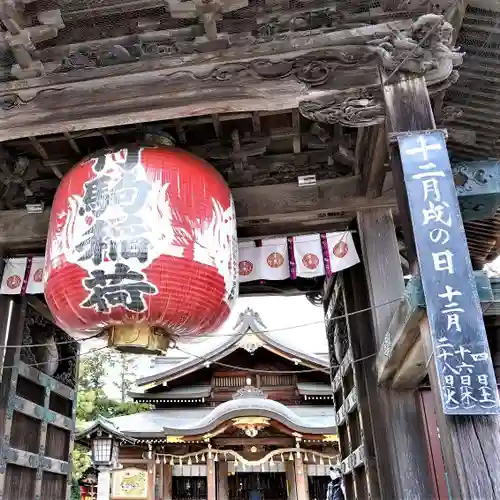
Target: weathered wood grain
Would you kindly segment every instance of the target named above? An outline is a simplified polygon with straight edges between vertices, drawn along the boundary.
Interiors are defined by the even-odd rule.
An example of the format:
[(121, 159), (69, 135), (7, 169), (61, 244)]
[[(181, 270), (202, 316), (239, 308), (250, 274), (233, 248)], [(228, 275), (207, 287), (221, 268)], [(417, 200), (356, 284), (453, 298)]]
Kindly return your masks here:
[[(486, 499), (496, 500), (500, 498), (500, 416), (448, 416), (443, 413), (439, 390), (433, 390), (436, 402), (436, 411), (442, 450), (444, 456), (450, 492), (453, 499), (461, 500), (478, 499)], [(426, 357), (429, 360), (433, 353), (432, 341), (427, 316), (420, 323), (420, 329)], [(438, 380), (435, 363), (431, 362), (429, 366), (429, 375), (432, 385), (437, 388)]]
[(422, 341), (420, 336), (411, 346), (409, 351), (399, 367), (396, 371), (391, 385), (393, 390), (408, 390), (417, 389), (427, 374), (427, 368), (426, 364), (427, 360), (425, 357)]
[(419, 336), (419, 322), (424, 313), (425, 301), (419, 280), (415, 281), (410, 281), (405, 291), (405, 297), (396, 305), (393, 316), (389, 324), (377, 357), (376, 364), (379, 383), (384, 383), (393, 378), (394, 374), (399, 370), (408, 353)]
[[(379, 88), (379, 76), (375, 66), (376, 62), (392, 67), (394, 58), (390, 51), (379, 46), (377, 41), (384, 37), (392, 39), (395, 30), (404, 34), (411, 24), (411, 20), (406, 20), (329, 32), (291, 32), (288, 36), (261, 43), (240, 46), (204, 53), (187, 54), (77, 70), (0, 84), (0, 98), (3, 102), (1, 140), (111, 126), (209, 114), (263, 110), (277, 111), (297, 107), (300, 101), (310, 101), (350, 89)], [(425, 74), (428, 85), (441, 82), (450, 76), (453, 68), (452, 60), (443, 62)], [(319, 61), (319, 65), (313, 69), (309, 61)]]
[[(347, 313), (364, 310), (367, 312), (348, 316), (350, 347), (353, 359), (358, 360), (353, 368), (357, 393), (357, 401), (359, 424), (361, 430), (358, 443), (363, 447), (366, 475), (354, 475), (357, 484), (358, 498), (364, 498), (361, 492), (369, 491), (372, 499), (382, 498), (377, 470), (377, 455), (381, 452), (375, 447), (378, 440), (374, 433), (381, 433), (381, 411), (376, 380), (373, 376), (373, 359), (372, 355), (375, 350), (375, 340), (372, 332), (367, 329), (371, 315), (368, 309), (370, 306), (368, 294), (365, 284), (364, 270), (362, 266), (355, 266), (344, 272), (343, 279)], [(356, 425), (352, 425), (354, 434), (356, 431)]]
[[(430, 383), (436, 399), (436, 409), (443, 453), (452, 497), (458, 499), (481, 498), (498, 498), (500, 475), (500, 430), (500, 417), (449, 417), (444, 415), (435, 363), (431, 362), (429, 366)], [(400, 132), (430, 130), (436, 127), (427, 90), (423, 78), (409, 80), (400, 78), (394, 82), (383, 86), (390, 132)], [(424, 319), (419, 326), (423, 342), (425, 357), (429, 360), (433, 352), (431, 335), (428, 322)], [(407, 199), (399, 203), (400, 213), (409, 225), (406, 234), (409, 246), (414, 246), (412, 228), (408, 208)], [(396, 175), (400, 175), (399, 181), (401, 193), (407, 194), (403, 188), (401, 163), (396, 150), (391, 167), (395, 176), (396, 187), (398, 183)], [(477, 477), (481, 472), (482, 478)]]
[[(397, 392), (380, 386), (376, 394), (379, 401), (381, 417), (374, 424), (374, 433), (377, 465), (381, 494), (381, 498), (388, 499), (399, 498), (403, 499), (432, 498), (432, 489), (429, 478), (425, 444), (423, 438), (423, 424), (414, 395), (410, 392)], [(364, 264), (370, 301), (376, 349), (380, 349), (384, 342), (385, 336), (398, 302), (404, 295), (404, 284), (402, 272), (399, 262), (399, 248), (396, 237), (393, 219), (390, 210), (375, 210), (358, 214), (358, 225), (361, 239)]]

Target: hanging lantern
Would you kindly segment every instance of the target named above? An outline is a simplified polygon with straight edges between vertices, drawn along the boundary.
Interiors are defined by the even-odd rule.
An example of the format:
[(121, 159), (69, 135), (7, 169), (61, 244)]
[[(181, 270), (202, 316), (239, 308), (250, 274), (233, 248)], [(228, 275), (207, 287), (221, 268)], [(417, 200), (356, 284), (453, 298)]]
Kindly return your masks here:
[(164, 147), (133, 147), (106, 153), (97, 153), (79, 163), (63, 178), (53, 202), (48, 234), (44, 280), (47, 304), (58, 324), (75, 338), (86, 338), (101, 331), (108, 332), (109, 344), (124, 352), (155, 354), (167, 350), (171, 338), (191, 339), (219, 328), (228, 317), (237, 294), (237, 247), (235, 214), (230, 190), (218, 172), (205, 161), (179, 149)]

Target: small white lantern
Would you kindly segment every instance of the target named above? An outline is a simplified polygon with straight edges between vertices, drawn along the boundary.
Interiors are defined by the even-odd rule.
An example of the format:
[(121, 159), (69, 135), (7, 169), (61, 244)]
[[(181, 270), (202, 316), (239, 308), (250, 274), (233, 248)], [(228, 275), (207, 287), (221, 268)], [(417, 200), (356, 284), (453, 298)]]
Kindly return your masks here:
[(113, 438), (110, 436), (107, 437), (103, 436), (98, 436), (93, 439), (91, 443), (92, 455), (92, 461), (95, 465), (100, 466), (111, 466), (113, 462), (117, 460), (118, 443), (115, 443)]

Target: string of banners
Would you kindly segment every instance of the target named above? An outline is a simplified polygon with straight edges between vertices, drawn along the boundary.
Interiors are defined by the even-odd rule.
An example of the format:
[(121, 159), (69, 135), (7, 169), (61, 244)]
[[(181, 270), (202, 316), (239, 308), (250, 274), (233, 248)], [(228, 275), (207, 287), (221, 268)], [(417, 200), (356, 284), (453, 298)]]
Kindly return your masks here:
[(246, 282), (260, 280), (280, 280), (302, 278), (312, 278), (325, 275), (329, 277), (334, 273), (341, 271), (358, 263), (359, 259), (351, 233), (348, 231), (327, 233), (303, 235), (244, 242), (239, 242), (239, 282)]
[[(350, 232), (336, 232), (239, 242), (239, 282), (246, 282), (260, 280), (280, 280), (302, 278), (312, 278), (335, 273), (359, 263), (359, 258)], [(6, 260), (0, 288), (0, 294), (10, 295), (41, 294), (44, 290), (43, 278), (44, 262), (44, 256), (34, 257), (10, 258)]]

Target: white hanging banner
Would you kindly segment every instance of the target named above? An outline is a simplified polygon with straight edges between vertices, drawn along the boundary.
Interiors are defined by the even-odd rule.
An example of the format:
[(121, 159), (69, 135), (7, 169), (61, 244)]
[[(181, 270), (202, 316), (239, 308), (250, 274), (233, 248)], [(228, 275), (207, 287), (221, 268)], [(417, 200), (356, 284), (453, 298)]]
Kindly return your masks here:
[(0, 294), (11, 295), (16, 295), (21, 294), (27, 266), (27, 258), (11, 258), (13, 259), (6, 259), (0, 289)]
[(32, 257), (31, 264), (26, 291), (27, 294), (41, 294), (44, 292), (43, 277), (44, 261), (44, 257)]
[(239, 256), (239, 282), (246, 282), (261, 279), (259, 272), (260, 254), (261, 256), (260, 248), (257, 248), (254, 241), (244, 242), (239, 244), (238, 254)]
[[(239, 243), (239, 283), (262, 280), (280, 280), (300, 278), (312, 278), (338, 272), (360, 262), (350, 231), (340, 232), (302, 235), (298, 236), (267, 239), (262, 240), (261, 246), (256, 246), (255, 241), (244, 241)], [(24, 293), (29, 294), (42, 294), (44, 290), (43, 281), (44, 257), (39, 256), (30, 258), (16, 258), (6, 259), (0, 290), (0, 294), (15, 295)], [(27, 277), (28, 262), (30, 262), (29, 272)]]
[(260, 251), (260, 278), (266, 280), (282, 280), (290, 278), (290, 270), (288, 254), (288, 248), (287, 237), (282, 238), (278, 238), (262, 240), (262, 245), (259, 249)]
[(321, 276), (325, 274), (325, 271), (322, 248), (320, 234), (310, 234), (308, 235), (293, 236), (292, 240), (294, 261), (295, 259), (296, 273), (296, 277), (311, 278)]
[(326, 233), (326, 235), (328, 250), (328, 255), (331, 273), (334, 273), (350, 267), (360, 262), (351, 233), (347, 231), (343, 232)]

